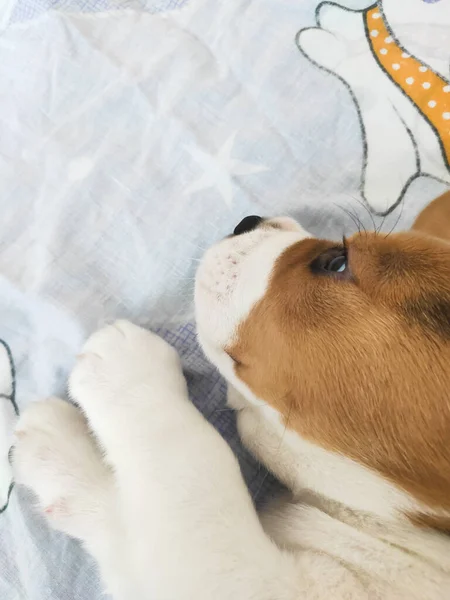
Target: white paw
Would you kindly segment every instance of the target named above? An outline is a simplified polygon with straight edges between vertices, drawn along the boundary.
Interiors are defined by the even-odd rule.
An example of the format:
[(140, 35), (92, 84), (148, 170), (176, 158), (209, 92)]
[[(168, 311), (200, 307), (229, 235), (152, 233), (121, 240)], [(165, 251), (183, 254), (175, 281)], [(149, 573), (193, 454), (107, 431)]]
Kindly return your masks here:
[(172, 347), (157, 335), (122, 319), (98, 331), (89, 338), (84, 347), (70, 378), (69, 387), (72, 396), (88, 414), (92, 403), (105, 402), (121, 402), (125, 397), (131, 402), (137, 389), (141, 390), (144, 385), (149, 392), (169, 391), (184, 392), (186, 385), (182, 373), (178, 354)]
[(97, 501), (95, 493), (99, 485), (103, 485), (110, 476), (110, 472), (103, 463), (99, 452), (82, 415), (73, 405), (57, 398), (53, 398), (31, 404), (20, 418), (16, 430), (16, 442), (13, 453), (13, 469), (15, 481), (31, 489), (37, 497), (41, 509), (56, 527), (77, 536), (79, 531), (73, 531), (71, 520), (77, 520), (81, 514), (93, 512)]

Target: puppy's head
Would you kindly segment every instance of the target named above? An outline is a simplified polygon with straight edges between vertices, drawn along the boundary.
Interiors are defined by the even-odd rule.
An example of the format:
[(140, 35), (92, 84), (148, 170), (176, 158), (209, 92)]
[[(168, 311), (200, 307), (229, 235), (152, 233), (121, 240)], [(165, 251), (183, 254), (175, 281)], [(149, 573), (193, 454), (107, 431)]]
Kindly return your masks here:
[(441, 210), (449, 212), (450, 196), (437, 201), (418, 221), (416, 230), (402, 234), (362, 233), (338, 242), (315, 239), (290, 219), (247, 219), (236, 229), (236, 234), (222, 241), (207, 252), (198, 272), (196, 284), (196, 304), (199, 337), (206, 353), (228, 379), (251, 400), (268, 404), (276, 410), (289, 428), (305, 439), (333, 452), (346, 456), (372, 470), (402, 489), (431, 515), (450, 515), (450, 243), (431, 235), (433, 220), (442, 227)]

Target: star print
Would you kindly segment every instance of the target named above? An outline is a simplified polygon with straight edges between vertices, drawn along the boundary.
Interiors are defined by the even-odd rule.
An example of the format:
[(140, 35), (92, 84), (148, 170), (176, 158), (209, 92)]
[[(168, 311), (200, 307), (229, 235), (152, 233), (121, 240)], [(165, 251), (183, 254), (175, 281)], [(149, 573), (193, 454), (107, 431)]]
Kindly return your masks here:
[(191, 195), (200, 191), (212, 188), (216, 188), (227, 206), (231, 208), (233, 197), (233, 179), (237, 176), (249, 175), (269, 170), (266, 166), (253, 164), (235, 159), (231, 156), (237, 132), (234, 132), (225, 142), (215, 155), (209, 153), (194, 147), (187, 149), (192, 158), (204, 169), (204, 174), (196, 181), (191, 184), (184, 192), (185, 195)]

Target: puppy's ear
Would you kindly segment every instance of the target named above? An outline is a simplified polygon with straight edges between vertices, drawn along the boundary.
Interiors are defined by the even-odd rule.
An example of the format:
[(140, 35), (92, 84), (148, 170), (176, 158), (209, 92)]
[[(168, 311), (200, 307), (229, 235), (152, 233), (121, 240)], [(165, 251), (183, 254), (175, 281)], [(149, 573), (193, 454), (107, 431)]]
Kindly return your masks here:
[(419, 215), (413, 225), (411, 229), (436, 237), (443, 239), (450, 242), (450, 191), (448, 191), (429, 204)]

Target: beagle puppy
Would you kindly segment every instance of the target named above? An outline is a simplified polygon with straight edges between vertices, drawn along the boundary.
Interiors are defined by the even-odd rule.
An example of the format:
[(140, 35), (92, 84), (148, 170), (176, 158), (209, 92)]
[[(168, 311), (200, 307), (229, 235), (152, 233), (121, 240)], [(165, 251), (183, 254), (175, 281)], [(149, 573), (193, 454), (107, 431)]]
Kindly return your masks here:
[(230, 383), (229, 403), (238, 410), (238, 427), (244, 443), (290, 490), (258, 516), (243, 480), (236, 459), (223, 439), (189, 401), (177, 353), (158, 336), (122, 320), (99, 331), (89, 339), (70, 378), (70, 390), (77, 407), (55, 398), (32, 404), (20, 419), (13, 462), (16, 481), (33, 489), (51, 526), (80, 539), (97, 560), (105, 583), (117, 600), (441, 600), (450, 596), (450, 202), (449, 193), (436, 200), (419, 216), (411, 232), (400, 233), (362, 232), (340, 242), (315, 239), (292, 219), (245, 218), (232, 235), (208, 250), (198, 270), (195, 294), (198, 336), (206, 354)]

